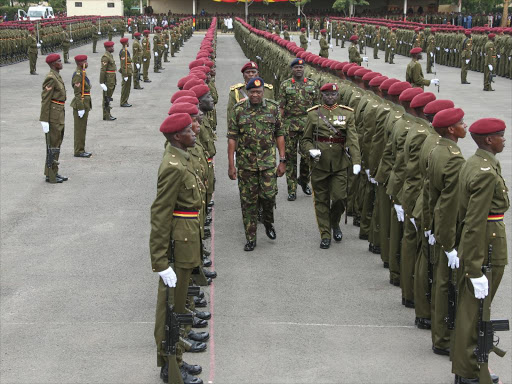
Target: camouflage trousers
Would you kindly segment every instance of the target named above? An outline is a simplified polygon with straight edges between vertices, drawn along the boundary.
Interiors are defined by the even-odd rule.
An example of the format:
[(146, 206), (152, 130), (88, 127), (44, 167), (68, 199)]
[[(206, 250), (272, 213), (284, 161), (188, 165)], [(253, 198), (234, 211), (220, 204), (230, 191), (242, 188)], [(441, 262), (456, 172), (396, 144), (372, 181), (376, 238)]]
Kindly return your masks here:
[(271, 169), (253, 171), (253, 170), (238, 169), (238, 183), (244, 227), (247, 241), (255, 241), (256, 237), (258, 217), (258, 205), (262, 210), (263, 223), (270, 224), (274, 222), (273, 212), (275, 204), (275, 198), (277, 194), (277, 179), (276, 168), (269, 168)]
[(288, 190), (288, 194), (296, 192), (297, 187), (297, 183), (302, 184), (309, 184), (309, 174), (310, 168), (309, 161), (309, 157), (300, 153), (299, 179), (297, 181), (298, 152), (297, 149), (303, 132), (289, 132), (286, 137), (285, 146), (286, 160), (287, 158), (286, 169), (286, 175)]

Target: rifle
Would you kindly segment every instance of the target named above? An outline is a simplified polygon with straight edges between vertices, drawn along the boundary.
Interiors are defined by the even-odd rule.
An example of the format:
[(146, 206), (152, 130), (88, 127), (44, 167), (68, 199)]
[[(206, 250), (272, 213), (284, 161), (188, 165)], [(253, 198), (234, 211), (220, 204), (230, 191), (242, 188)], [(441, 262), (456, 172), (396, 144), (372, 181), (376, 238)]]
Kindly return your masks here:
[(428, 276), (428, 289), (426, 293), (425, 294), (429, 303), (431, 303), (432, 299), (432, 295), (433, 275), (433, 265), (431, 261), (431, 247), (427, 239), (427, 248)]
[(495, 82), (494, 79), (496, 76), (496, 74), (494, 74), (490, 73), (490, 82), (493, 83)]
[[(494, 337), (495, 332), (502, 331), (510, 331), (509, 320), (490, 320), (491, 292), (487, 296), (479, 301), (479, 316), (478, 320), (477, 347), (473, 350), (480, 367), (480, 383), (485, 384), (491, 384), (492, 382), (488, 368), (488, 359), (491, 352), (495, 353), (502, 358), (506, 352), (498, 348), (499, 336), (495, 342)], [(488, 260), (487, 265), (482, 266), (482, 271), (487, 278), (489, 288), (491, 287), (492, 277), (492, 266), (491, 264), (492, 246), (491, 243), (488, 248)]]
[(457, 273), (454, 270), (450, 269), (449, 272), (448, 298), (448, 315), (444, 319), (446, 323), (449, 330), (454, 330), (455, 328), (456, 305), (457, 301), (456, 277), (452, 276)]
[(49, 180), (52, 184), (56, 182), (56, 177), (57, 173), (53, 170), (53, 165), (55, 164), (59, 164), (56, 159), (56, 155), (60, 153), (60, 148), (52, 148), (50, 144), (50, 138), (49, 133), (45, 133), (46, 145), (46, 166), (48, 169), (48, 176)]

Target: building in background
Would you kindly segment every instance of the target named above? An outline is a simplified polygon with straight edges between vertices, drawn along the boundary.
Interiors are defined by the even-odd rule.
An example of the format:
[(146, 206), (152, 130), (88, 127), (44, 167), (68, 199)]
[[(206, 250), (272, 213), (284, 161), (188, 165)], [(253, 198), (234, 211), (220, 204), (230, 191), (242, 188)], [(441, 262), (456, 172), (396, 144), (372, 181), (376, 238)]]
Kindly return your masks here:
[(82, 16), (89, 15), (112, 16), (124, 16), (124, 6), (122, 0), (67, 0), (66, 3), (67, 16)]

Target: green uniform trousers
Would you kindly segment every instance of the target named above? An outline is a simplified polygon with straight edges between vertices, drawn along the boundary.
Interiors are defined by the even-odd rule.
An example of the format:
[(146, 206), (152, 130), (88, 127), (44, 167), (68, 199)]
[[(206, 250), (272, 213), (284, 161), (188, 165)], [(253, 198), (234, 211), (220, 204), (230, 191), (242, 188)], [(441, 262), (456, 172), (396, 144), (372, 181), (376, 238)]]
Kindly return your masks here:
[[(60, 150), (64, 135), (64, 124), (49, 123), (50, 129), (48, 134), (51, 148), (59, 148)], [(58, 168), (59, 163), (58, 162), (60, 153), (56, 153), (54, 156), (54, 161), (50, 170), (48, 167), (45, 159), (45, 163), (44, 172), (45, 176), (57, 175), (59, 167)]]
[(449, 274), (448, 260), (446, 255), (439, 245), (436, 244), (433, 248), (434, 256), (432, 294), (431, 315), (431, 325), (432, 343), (436, 348), (447, 349), (450, 347), (450, 332), (444, 319), (448, 316), (448, 302)]
[(396, 212), (392, 203), (390, 209), (387, 213), (387, 219), (389, 223), (389, 263), (390, 279), (395, 281), (400, 279), (401, 248), (401, 236), (403, 233), (403, 223), (398, 221)]
[[(141, 87), (139, 77), (141, 71), (139, 70), (143, 68), (137, 69), (137, 67), (134, 63), (133, 70), (133, 77), (134, 89), (137, 89)], [(142, 67), (142, 64), (139, 65)]]
[(378, 51), (379, 49), (376, 42), (373, 48), (373, 55), (374, 59), (378, 59)]
[(314, 196), (314, 204), (318, 227), (321, 235), (321, 239), (331, 239), (331, 230), (334, 228), (339, 228), (340, 221), (345, 209), (345, 203), (347, 196), (347, 169), (342, 169), (335, 171), (327, 171), (314, 169), (311, 176), (311, 180)]
[(286, 157), (287, 161), (286, 166), (286, 177), (288, 189), (288, 194), (292, 193), (296, 193), (297, 183), (302, 184), (309, 184), (309, 171), (310, 173), (309, 157), (299, 153), (300, 158), (299, 177), (297, 181), (298, 150), (297, 150), (301, 137), (302, 139), (303, 132), (288, 132), (286, 137), (285, 148)]
[(69, 63), (69, 46), (62, 46), (63, 54), (64, 63)]
[(148, 74), (150, 63), (150, 59), (145, 58), (144, 57), (142, 66), (143, 68), (143, 80), (149, 80)]
[(29, 56), (29, 60), (30, 72), (31, 74), (36, 72), (36, 66), (38, 54), (36, 53), (30, 53)]
[(128, 103), (129, 96), (131, 91), (132, 75), (128, 75), (128, 80), (126, 80), (126, 82), (124, 77), (122, 78), (121, 91), (120, 105), (122, 105), (126, 103)]
[(213, 164), (214, 163), (209, 160), (208, 166), (208, 183), (206, 191), (206, 205), (207, 205), (211, 202), (215, 188), (215, 169)]
[(362, 204), (360, 216), (360, 228), (359, 233), (360, 237), (369, 236), (375, 199), (375, 187), (367, 178), (365, 173), (364, 178), (360, 185), (362, 198)]
[(402, 240), (400, 272), (401, 280), (402, 297), (410, 301), (414, 301), (414, 273), (417, 255), (417, 233), (415, 227), (409, 219), (409, 217), (405, 217), (405, 220), (403, 224), (404, 231)]
[(274, 221), (274, 214), (275, 198), (277, 194), (277, 180), (276, 167), (264, 170), (259, 170), (255, 171), (251, 170), (238, 169), (238, 185), (240, 193), (241, 207), (246, 237), (247, 241), (255, 241), (256, 237), (258, 216), (258, 205), (262, 210), (263, 223), (271, 225)]
[(490, 74), (491, 76), (491, 72), (489, 69), (488, 65), (485, 65), (484, 68), (484, 90), (491, 90), (492, 88), (491, 83), (491, 79)]
[(85, 145), (87, 125), (89, 112), (87, 109), (81, 119), (78, 115), (78, 110), (73, 108), (74, 126), (74, 156), (79, 154), (85, 152)]
[(467, 82), (467, 75), (469, 64), (466, 64), (466, 60), (464, 59), (462, 59), (461, 64), (461, 83), (463, 83)]
[(97, 43), (98, 39), (97, 38), (93, 38), (92, 41), (93, 53), (97, 53)]
[[(103, 98), (102, 102), (103, 110), (103, 120), (107, 119), (111, 116), (110, 111), (111, 111), (110, 100), (111, 99), (115, 89), (115, 86), (109, 87), (107, 84), (107, 92), (103, 91)], [(110, 98), (109, 99), (108, 105), (105, 101), (105, 97), (106, 97)]]
[(355, 200), (356, 200), (359, 184), (359, 175), (354, 175), (353, 172), (349, 172), (348, 177), (348, 193), (347, 204), (346, 208), (349, 215), (356, 216)]
[(431, 56), (431, 52), (427, 52), (426, 57), (427, 55), (427, 62), (426, 69), (426, 73), (430, 74), (431, 72), (432, 74), (432, 66), (434, 59), (432, 54)]
[[(459, 286), (458, 301), (453, 344), (451, 356), (452, 362), (452, 373), (453, 373), (465, 378), (479, 378), (479, 368), (474, 351), (477, 345), (477, 328), (479, 312), (479, 304), (480, 300), (475, 298), (473, 286), (469, 278), (464, 276)], [(489, 293), (491, 296), (491, 303), (498, 289), (504, 273), (504, 266), (498, 266), (492, 265), (492, 281), (489, 282)], [(460, 265), (460, 270), (464, 270), (462, 259)]]
[(396, 259), (395, 255), (391, 256), (389, 248), (390, 246), (389, 242), (390, 232), (390, 211), (392, 207), (390, 199), (386, 192), (386, 186), (382, 185), (378, 185), (377, 190), (378, 210), (374, 210), (374, 214), (372, 219), (379, 228), (379, 233), (381, 253), (382, 262), (389, 262), (391, 272), (391, 259)]
[(430, 293), (428, 270), (430, 261), (428, 256), (428, 248), (429, 246), (428, 241), (421, 231), (416, 233), (417, 255), (414, 273), (414, 293), (415, 311), (416, 317), (420, 318), (431, 319), (431, 306), (427, 294)]

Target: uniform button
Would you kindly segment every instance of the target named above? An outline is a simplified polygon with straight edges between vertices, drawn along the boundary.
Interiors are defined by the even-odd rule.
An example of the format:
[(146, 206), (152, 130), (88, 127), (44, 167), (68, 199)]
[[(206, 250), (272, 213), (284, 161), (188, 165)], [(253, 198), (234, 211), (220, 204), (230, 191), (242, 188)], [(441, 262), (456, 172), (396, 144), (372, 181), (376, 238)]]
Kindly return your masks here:
[(332, 145), (328, 146), (331, 148), (332, 148)]
[(192, 185), (193, 188), (195, 188), (195, 185)]
[(185, 237), (184, 241), (188, 241), (187, 237), (186, 239)]
[(173, 153), (172, 157), (176, 157)]
[(493, 237), (497, 236), (495, 235), (497, 234), (493, 233)]

